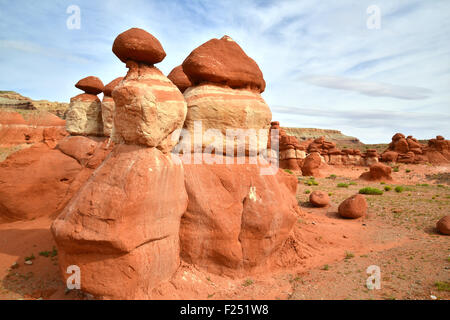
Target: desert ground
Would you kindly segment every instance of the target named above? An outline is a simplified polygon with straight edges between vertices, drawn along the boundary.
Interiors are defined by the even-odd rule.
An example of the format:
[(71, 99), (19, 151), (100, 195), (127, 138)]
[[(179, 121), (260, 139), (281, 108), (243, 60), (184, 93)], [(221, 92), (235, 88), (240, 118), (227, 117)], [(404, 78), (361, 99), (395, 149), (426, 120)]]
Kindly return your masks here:
[[(448, 236), (437, 234), (436, 221), (450, 212), (450, 166), (396, 164), (397, 169), (392, 174), (394, 182), (369, 182), (358, 180), (359, 175), (369, 168), (356, 166), (329, 166), (321, 172), (323, 177), (314, 179), (314, 184), (309, 177), (298, 176), (297, 200), (305, 215), (298, 219), (293, 231), (304, 241), (294, 249), (299, 251), (300, 261), (289, 261), (290, 257), (280, 254), (280, 265), (273, 266), (272, 272), (256, 273), (244, 278), (229, 278), (208, 273), (183, 262), (171, 280), (163, 283), (153, 290), (153, 298), (158, 299), (386, 299), (450, 299), (450, 244)], [(58, 268), (58, 252), (49, 228), (52, 222), (50, 218), (38, 218), (34, 220), (0, 224), (0, 299), (91, 299), (77, 290), (68, 291)], [(392, 189), (380, 195), (365, 195), (369, 206), (367, 215), (363, 218), (350, 220), (337, 217), (338, 204), (365, 186), (383, 189), (389, 185)], [(309, 192), (320, 190), (330, 193), (331, 206), (324, 208), (313, 208), (309, 202)], [(381, 271), (381, 289), (370, 290), (366, 287), (367, 269), (371, 265), (379, 266)], [(401, 192), (394, 191), (397, 186), (402, 186)]]

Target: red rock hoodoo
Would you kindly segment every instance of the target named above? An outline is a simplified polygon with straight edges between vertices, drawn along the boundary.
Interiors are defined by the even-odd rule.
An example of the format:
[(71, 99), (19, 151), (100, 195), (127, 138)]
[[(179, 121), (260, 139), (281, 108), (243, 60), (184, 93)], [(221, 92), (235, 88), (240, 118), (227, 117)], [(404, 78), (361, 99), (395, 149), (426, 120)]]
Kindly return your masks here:
[(94, 174), (75, 195), (52, 225), (52, 231), (60, 252), (59, 259), (61, 270), (64, 277), (67, 266), (75, 264), (81, 268), (81, 285), (83, 290), (99, 298), (128, 299), (146, 298), (150, 290), (160, 282), (169, 278), (179, 266), (179, 228), (181, 215), (185, 212), (187, 204), (183, 166), (175, 163), (168, 153), (173, 143), (170, 136), (173, 131), (181, 128), (186, 112), (186, 104), (181, 93), (160, 71), (151, 64), (162, 60), (164, 56), (148, 59), (157, 42), (152, 35), (132, 30), (119, 35), (114, 44), (114, 51), (122, 61), (126, 61), (129, 70), (126, 76), (111, 92), (115, 104), (113, 138), (117, 143), (110, 154)]
[(104, 87), (100, 79), (96, 77), (90, 76), (79, 81), (75, 86), (80, 89), (85, 91), (85, 94), (80, 94), (70, 99), (70, 104), (66, 114), (66, 130), (73, 135), (80, 135), (103, 136), (103, 127), (101, 103), (97, 95), (99, 93), (103, 91)]
[(359, 178), (364, 180), (371, 181), (391, 181), (392, 179), (391, 175), (392, 169), (388, 166), (382, 163), (376, 163), (369, 167), (370, 168), (369, 172), (365, 172), (361, 174)]
[(272, 148), (271, 143), (272, 130), (278, 129), (279, 131), (278, 137), (274, 137), (277, 139), (279, 151), (279, 164), (280, 168), (284, 169), (288, 169), (294, 171), (299, 171), (303, 163), (303, 160), (306, 156), (306, 146), (299, 143), (298, 139), (296, 137), (287, 135), (285, 131), (280, 126), (278, 121), (273, 121), (275, 122), (271, 122), (271, 126), (268, 144), (268, 149)]
[(405, 137), (402, 133), (397, 133), (392, 137), (392, 141), (381, 156), (381, 161), (387, 162), (410, 163), (427, 163), (435, 164), (450, 163), (450, 141), (441, 136), (437, 136), (436, 139), (430, 139), (427, 146), (422, 144), (416, 139), (411, 136)]

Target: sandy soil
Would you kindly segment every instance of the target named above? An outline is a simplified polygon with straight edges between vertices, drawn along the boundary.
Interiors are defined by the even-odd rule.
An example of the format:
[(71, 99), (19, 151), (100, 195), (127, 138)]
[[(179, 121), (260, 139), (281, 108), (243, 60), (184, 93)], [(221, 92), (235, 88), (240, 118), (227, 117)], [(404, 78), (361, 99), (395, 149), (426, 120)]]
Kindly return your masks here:
[[(399, 171), (392, 173), (395, 181), (384, 184), (377, 182), (364, 182), (357, 179), (368, 168), (358, 167), (329, 167), (323, 170), (323, 178), (316, 178), (318, 185), (304, 185), (310, 178), (300, 177), (297, 197), (305, 215), (298, 219), (291, 237), (268, 267), (243, 279), (231, 279), (203, 272), (191, 265), (183, 263), (173, 278), (153, 290), (151, 298), (160, 299), (434, 299), (450, 299), (450, 237), (437, 234), (435, 226), (437, 220), (450, 212), (450, 166), (400, 165)], [(57, 251), (49, 229), (52, 220), (46, 219), (38, 219), (31, 221), (0, 224), (0, 299), (86, 299), (81, 292), (66, 290), (60, 275), (57, 260)], [(380, 195), (367, 195), (369, 208), (367, 217), (355, 220), (340, 219), (337, 215), (337, 208), (340, 202), (356, 192), (365, 185), (382, 189), (386, 186), (393, 186), (392, 190)], [(327, 208), (312, 208), (308, 201), (308, 191), (322, 190), (330, 193), (332, 204)], [(380, 266), (381, 275), (381, 290), (369, 290), (366, 286), (367, 268), (372, 265)], [(400, 194), (394, 191), (394, 186), (403, 186), (404, 190)], [(355, 182), (347, 187), (337, 187), (338, 183)], [(31, 256), (32, 265), (24, 264)], [(17, 261), (18, 267), (12, 267)]]

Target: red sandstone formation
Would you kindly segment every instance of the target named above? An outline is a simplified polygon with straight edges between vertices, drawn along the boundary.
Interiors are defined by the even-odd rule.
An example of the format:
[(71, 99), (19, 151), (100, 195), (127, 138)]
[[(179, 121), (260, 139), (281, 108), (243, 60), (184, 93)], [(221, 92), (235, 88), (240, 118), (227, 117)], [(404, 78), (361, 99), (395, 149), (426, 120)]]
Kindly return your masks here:
[(183, 71), (194, 85), (198, 85), (205, 81), (217, 84), (226, 85), (234, 89), (243, 88), (255, 90), (259, 92), (263, 92), (265, 88), (265, 82), (261, 71), (255, 61), (246, 55), (242, 49), (234, 40), (227, 36), (224, 36), (220, 39), (212, 39), (195, 49), (191, 53), (184, 61), (182, 65)]
[(103, 130), (104, 136), (111, 136), (113, 124), (113, 115), (115, 107), (114, 101), (111, 95), (116, 86), (120, 84), (124, 77), (118, 77), (109, 83), (105, 86), (103, 91), (104, 95), (101, 106), (102, 112)]
[(312, 152), (306, 157), (304, 161), (301, 169), (303, 177), (304, 176), (310, 176), (319, 177), (320, 173), (319, 169), (322, 163), (322, 160), (319, 153), (317, 152)]
[[(183, 70), (194, 84), (183, 92), (188, 105), (188, 112), (184, 126), (192, 134), (195, 121), (202, 120), (202, 130), (218, 129), (220, 146), (214, 150), (216, 162), (224, 164), (210, 164), (206, 163), (185, 165), (185, 184), (189, 199), (187, 211), (182, 217), (180, 230), (181, 256), (183, 260), (215, 273), (233, 276), (243, 275), (247, 272), (265, 267), (286, 240), (300, 211), (295, 197), (297, 186), (297, 178), (278, 169), (275, 175), (262, 175), (261, 170), (267, 168), (267, 164), (251, 164), (252, 156), (266, 150), (268, 133), (271, 116), (270, 110), (260, 95), (264, 85), (262, 74), (254, 61), (246, 56), (240, 47), (227, 36), (220, 40), (214, 39), (195, 49), (183, 63)], [(225, 136), (226, 129), (253, 129), (257, 134), (259, 130), (265, 131), (264, 135), (258, 135), (258, 147), (245, 143), (245, 157), (238, 159), (231, 159), (232, 164), (227, 164), (224, 148), (231, 145), (236, 152), (236, 142)], [(205, 139), (201, 151), (213, 142), (218, 142)], [(243, 160), (243, 164), (236, 164), (239, 160)]]
[(368, 172), (362, 173), (359, 178), (364, 180), (371, 181), (391, 181), (392, 179), (391, 175), (392, 169), (388, 166), (382, 163), (376, 163), (370, 166), (370, 171)]
[(167, 77), (170, 80), (175, 84), (182, 93), (188, 88), (192, 86), (191, 82), (184, 72), (182, 67), (181, 65), (176, 67), (171, 71)]
[(316, 207), (325, 207), (329, 205), (330, 203), (330, 199), (327, 193), (326, 192), (315, 190), (317, 191), (313, 191), (310, 195), (309, 200), (312, 205)]
[(142, 62), (151, 65), (161, 62), (165, 58), (166, 54), (160, 42), (152, 35), (146, 31), (138, 28), (132, 28), (118, 35), (113, 44), (112, 51), (121, 61), (125, 63), (129, 60), (137, 62)]
[(299, 143), (296, 137), (287, 135), (285, 130), (281, 129), (278, 121), (271, 122), (271, 127), (269, 136), (268, 147), (270, 150), (271, 146), (271, 132), (275, 129), (279, 130), (278, 140), (279, 156), (279, 167), (283, 169), (288, 169), (294, 171), (299, 171), (303, 163), (303, 160), (306, 156), (305, 149), (306, 151), (306, 146)]
[(291, 230), (300, 213), (296, 198), (297, 180), (295, 176), (279, 170), (276, 175), (261, 175), (260, 171), (263, 166), (248, 164), (248, 158), (246, 164), (195, 164), (185, 165), (185, 183), (189, 199), (187, 211), (182, 217), (180, 230), (181, 256), (184, 261), (191, 263), (213, 273), (231, 276), (243, 276), (248, 272), (260, 269), (264, 269), (267, 263), (288, 237)]
[[(181, 215), (185, 212), (187, 204), (183, 165), (174, 163), (168, 152), (174, 142), (170, 138), (171, 133), (182, 126), (186, 112), (186, 104), (179, 90), (156, 68), (149, 64), (158, 61), (151, 54), (157, 40), (143, 32), (136, 32), (132, 29), (119, 35), (114, 44), (115, 52), (121, 60), (127, 61), (128, 73), (121, 83), (111, 92), (115, 103), (113, 139), (118, 143), (103, 163), (72, 199), (52, 225), (52, 231), (59, 249), (59, 263), (64, 277), (68, 276), (65, 271), (67, 266), (75, 264), (81, 268), (81, 289), (99, 298), (133, 299), (146, 298), (150, 290), (159, 283), (170, 278), (180, 264), (179, 229)], [(132, 59), (139, 59), (147, 62), (137, 62)]]
[(341, 217), (354, 219), (359, 218), (365, 215), (368, 207), (367, 202), (364, 196), (359, 194), (356, 194), (345, 200), (340, 204), (338, 208), (338, 212)]
[(75, 85), (75, 87), (81, 90), (85, 91), (85, 93), (94, 95), (98, 95), (99, 93), (103, 92), (104, 86), (102, 82), (98, 77), (93, 76), (89, 76), (87, 77), (82, 79), (78, 81)]
[(29, 148), (13, 153), (5, 161), (0, 163), (0, 179), (2, 186), (0, 190), (0, 220), (28, 220), (44, 216), (53, 217), (59, 214), (80, 186), (87, 180), (94, 170), (106, 156), (110, 150), (104, 142), (84, 137), (66, 137), (54, 148), (45, 143), (38, 143)]
[(26, 120), (19, 113), (6, 111), (0, 111), (0, 147), (10, 147), (18, 145), (29, 145), (41, 142), (45, 143), (52, 148), (56, 145), (58, 141), (68, 135), (65, 129), (65, 121), (50, 113), (46, 112), (41, 112), (29, 115)]
[(445, 235), (450, 235), (450, 215), (446, 215), (448, 216), (445, 216), (438, 221), (436, 226), (439, 232)]
[(416, 139), (411, 136), (405, 137), (402, 133), (397, 133), (392, 137), (392, 141), (389, 145), (387, 150), (381, 155), (381, 161), (388, 162), (411, 163), (423, 163), (428, 162), (433, 164), (450, 163), (450, 141), (445, 139), (441, 136), (437, 136), (436, 139), (430, 139), (427, 146), (420, 144), (417, 139)]

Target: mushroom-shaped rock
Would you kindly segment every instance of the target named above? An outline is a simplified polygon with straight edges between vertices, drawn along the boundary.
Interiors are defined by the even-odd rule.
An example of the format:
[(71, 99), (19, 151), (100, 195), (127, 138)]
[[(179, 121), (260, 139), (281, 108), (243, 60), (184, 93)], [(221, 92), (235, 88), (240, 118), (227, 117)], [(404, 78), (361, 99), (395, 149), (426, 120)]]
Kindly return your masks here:
[(341, 217), (354, 219), (359, 218), (365, 215), (368, 207), (367, 202), (364, 196), (359, 194), (356, 194), (345, 200), (340, 204), (338, 208), (338, 212)]
[(391, 174), (392, 170), (391, 167), (388, 166), (382, 163), (377, 163), (370, 166), (369, 172), (365, 172), (361, 174), (359, 178), (365, 180), (371, 181), (388, 180), (392, 180)]
[(330, 199), (327, 193), (326, 192), (315, 190), (317, 191), (313, 191), (310, 195), (309, 200), (312, 205), (316, 207), (324, 207), (329, 205), (330, 203)]
[(448, 216), (445, 216), (438, 221), (436, 226), (439, 232), (445, 235), (450, 235), (450, 215), (446, 215)]
[(90, 94), (97, 95), (102, 92), (103, 92), (104, 86), (102, 82), (98, 77), (93, 76), (89, 76), (87, 77), (82, 79), (78, 81), (75, 85), (75, 87), (81, 90), (85, 91), (85, 93)]
[(261, 71), (255, 61), (249, 57), (235, 41), (227, 36), (225, 36), (220, 39), (212, 39), (193, 50), (189, 56), (183, 62), (182, 67), (184, 72), (195, 86), (205, 81), (214, 83), (226, 85), (232, 88), (248, 88), (263, 92), (265, 88), (265, 82)]
[(152, 65), (161, 61), (165, 58), (166, 54), (160, 42), (152, 35), (146, 31), (138, 28), (132, 28), (122, 33), (115, 39), (112, 49), (113, 53), (123, 62), (125, 63), (129, 60), (140, 62), (144, 62)]
[(176, 67), (171, 71), (167, 77), (170, 80), (175, 84), (182, 93), (188, 88), (192, 86), (192, 83), (186, 75), (183, 70), (182, 66), (181, 65)]

